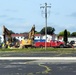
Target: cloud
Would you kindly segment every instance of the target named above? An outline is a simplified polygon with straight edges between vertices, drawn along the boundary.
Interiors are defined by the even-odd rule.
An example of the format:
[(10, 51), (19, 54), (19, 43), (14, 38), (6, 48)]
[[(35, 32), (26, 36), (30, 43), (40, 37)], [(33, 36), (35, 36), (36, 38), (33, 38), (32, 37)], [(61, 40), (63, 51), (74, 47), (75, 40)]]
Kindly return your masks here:
[(57, 12), (56, 14), (55, 12), (55, 15), (59, 15), (61, 14)]
[(17, 10), (11, 9), (6, 9), (5, 12), (19, 12)]
[(25, 19), (23, 18), (9, 18), (6, 20), (13, 21), (21, 21)]
[(76, 17), (76, 12), (71, 13), (70, 15), (66, 15), (72, 17)]
[(55, 33), (58, 34), (60, 32), (65, 30), (66, 29), (71, 32), (72, 32), (76, 31), (76, 24), (69, 24), (71, 23), (67, 24), (61, 24), (63, 25), (52, 23), (51, 23), (51, 27), (55, 28)]
[(6, 15), (0, 15), (0, 18), (6, 18), (8, 16)]
[(9, 30), (11, 30), (16, 33), (29, 32), (31, 29), (33, 25), (30, 25), (32, 24), (28, 22), (22, 23), (12, 23), (14, 24), (7, 22), (9, 23), (4, 24), (0, 24), (0, 34), (2, 34), (2, 25), (6, 25), (4, 26)]
[(53, 12), (50, 12), (50, 14), (56, 15), (60, 15), (60, 13), (55, 11), (51, 11)]

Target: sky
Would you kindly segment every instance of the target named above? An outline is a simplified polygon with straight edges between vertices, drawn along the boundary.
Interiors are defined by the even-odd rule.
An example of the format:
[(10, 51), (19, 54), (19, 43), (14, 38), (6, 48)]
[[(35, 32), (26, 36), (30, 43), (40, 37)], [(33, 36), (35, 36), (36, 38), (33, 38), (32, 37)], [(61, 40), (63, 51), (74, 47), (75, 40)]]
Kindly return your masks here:
[(33, 25), (35, 25), (36, 31), (40, 31), (44, 26), (45, 28), (45, 15), (44, 17), (45, 10), (42, 8), (40, 9), (41, 6), (45, 6), (45, 4), (46, 2), (48, 6), (51, 6), (51, 8), (47, 8), (47, 16), (48, 14), (47, 21), (47, 26), (53, 27), (55, 29), (55, 33), (57, 34), (62, 31), (66, 29), (72, 33), (72, 32), (76, 32), (76, 0), (0, 0), (0, 35), (2, 35), (2, 27), (4, 24), (6, 28), (15, 32), (16, 33), (29, 32), (31, 29)]

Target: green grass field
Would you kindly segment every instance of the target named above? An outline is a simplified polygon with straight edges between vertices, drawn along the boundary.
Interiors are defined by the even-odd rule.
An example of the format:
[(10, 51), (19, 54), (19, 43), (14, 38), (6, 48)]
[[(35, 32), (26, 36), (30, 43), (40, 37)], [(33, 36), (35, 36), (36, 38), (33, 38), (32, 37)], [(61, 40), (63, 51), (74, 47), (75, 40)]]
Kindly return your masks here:
[(76, 51), (76, 49), (74, 48), (53, 48), (49, 47), (51, 48), (46, 48), (46, 51), (45, 48), (28, 48), (20, 49), (16, 48), (6, 49), (8, 48), (4, 49), (0, 49), (0, 52), (5, 51), (10, 51), (13, 52), (11, 51), (16, 52), (41, 52), (45, 51), (43, 52), (52, 51), (58, 51), (56, 52), (61, 51), (69, 52), (72, 51)]
[(7, 53), (8, 51), (8, 53), (12, 52), (13, 54), (13, 52), (17, 53), (21, 52), (19, 53), (58, 53), (56, 54), (61, 55), (66, 54), (64, 55), (71, 54), (76, 54), (76, 48), (50, 48), (52, 47), (48, 48), (45, 50), (45, 48), (29, 48), (19, 49), (15, 48), (17, 49), (0, 49), (0, 53)]

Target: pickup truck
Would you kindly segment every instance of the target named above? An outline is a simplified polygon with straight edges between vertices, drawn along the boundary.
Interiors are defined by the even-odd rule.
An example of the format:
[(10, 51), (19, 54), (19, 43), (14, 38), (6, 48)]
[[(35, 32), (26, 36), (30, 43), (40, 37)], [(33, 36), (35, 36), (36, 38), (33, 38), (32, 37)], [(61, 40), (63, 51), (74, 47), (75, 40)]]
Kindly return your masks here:
[[(64, 46), (64, 42), (56, 40), (51, 40), (50, 42), (46, 42), (46, 47), (58, 47), (63, 48)], [(45, 42), (35, 42), (34, 46), (35, 44), (35, 47), (45, 47)]]

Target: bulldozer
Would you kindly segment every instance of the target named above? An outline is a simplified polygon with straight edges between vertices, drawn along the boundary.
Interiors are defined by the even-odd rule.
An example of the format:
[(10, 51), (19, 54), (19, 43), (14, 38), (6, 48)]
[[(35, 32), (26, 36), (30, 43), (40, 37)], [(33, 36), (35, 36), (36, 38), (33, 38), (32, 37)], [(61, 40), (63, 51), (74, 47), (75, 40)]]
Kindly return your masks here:
[(23, 48), (34, 47), (34, 41), (35, 29), (35, 25), (32, 26), (34, 27), (32, 27), (30, 32), (28, 34), (28, 38), (24, 38), (21, 42), (20, 47)]

